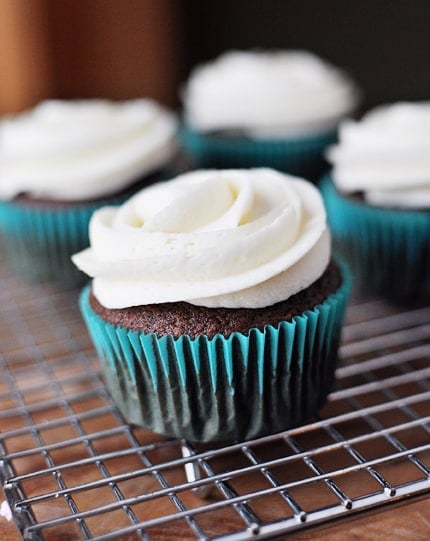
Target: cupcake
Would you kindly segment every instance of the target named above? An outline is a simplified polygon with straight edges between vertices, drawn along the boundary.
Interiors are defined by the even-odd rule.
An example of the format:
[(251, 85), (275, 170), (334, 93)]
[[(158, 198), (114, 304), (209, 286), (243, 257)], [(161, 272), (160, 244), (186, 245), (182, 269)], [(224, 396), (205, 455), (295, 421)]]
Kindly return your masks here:
[(430, 300), (430, 102), (424, 103), (398, 103), (379, 107), (369, 112), (358, 122), (347, 122), (341, 127), (339, 144), (329, 151), (329, 158), (333, 165), (333, 171), (322, 182), (321, 187), (326, 203), (329, 220), (337, 248), (350, 260), (356, 277), (357, 291), (362, 294), (376, 294), (401, 302), (411, 303)]
[(6, 260), (25, 277), (37, 281), (53, 281), (63, 284), (76, 284), (86, 277), (71, 264), (70, 256), (88, 245), (88, 225), (91, 214), (95, 209), (108, 204), (120, 203), (143, 186), (170, 175), (166, 169), (171, 162), (175, 151), (176, 121), (172, 114), (150, 100), (139, 99), (121, 102), (110, 102), (105, 100), (47, 101), (18, 115), (4, 118), (0, 123), (0, 232), (6, 251)]
[(161, 434), (202, 442), (243, 440), (279, 431), (308, 420), (324, 402), (333, 385), (339, 338), (351, 280), (343, 263), (330, 260), (330, 241), (322, 199), (317, 189), (307, 181), (262, 168), (246, 170), (215, 170), (195, 171), (144, 189), (118, 208), (106, 207), (95, 212), (90, 223), (91, 246), (73, 257), (74, 264), (94, 279), (83, 290), (80, 300), (81, 310), (100, 358), (108, 388), (118, 406), (128, 421)]
[(338, 122), (355, 110), (358, 95), (356, 86), (347, 75), (327, 62), (308, 52), (300, 51), (229, 51), (214, 61), (198, 67), (192, 72), (183, 92), (184, 120), (182, 139), (185, 148), (200, 167), (252, 167), (267, 166), (312, 180), (318, 179), (326, 166), (324, 150), (336, 140)]

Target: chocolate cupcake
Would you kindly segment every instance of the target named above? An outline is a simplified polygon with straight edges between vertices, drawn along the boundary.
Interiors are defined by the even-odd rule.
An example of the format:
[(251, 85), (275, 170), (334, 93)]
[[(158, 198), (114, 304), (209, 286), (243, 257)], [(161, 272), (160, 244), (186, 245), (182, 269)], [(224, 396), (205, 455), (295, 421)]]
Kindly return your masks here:
[(109, 390), (127, 419), (161, 434), (187, 438), (194, 441), (236, 441), (279, 431), (309, 419), (324, 402), (333, 385), (339, 338), (350, 285), (348, 272), (343, 263), (330, 261), (330, 243), (322, 200), (317, 190), (308, 182), (268, 169), (249, 170), (197, 171), (144, 189), (118, 208), (103, 208), (94, 214), (90, 224), (91, 247), (73, 257), (75, 264), (95, 279), (81, 293), (81, 309), (100, 358)]
[(92, 212), (101, 206), (121, 203), (141, 187), (166, 177), (175, 151), (176, 121), (172, 115), (150, 100), (139, 99), (122, 102), (111, 102), (104, 100), (64, 101), (47, 101), (24, 113), (3, 119), (0, 123), (0, 231), (6, 250), (6, 260), (25, 277), (38, 282), (51, 281), (66, 284), (82, 283), (85, 278), (70, 262), (70, 256), (88, 245), (88, 224)]
[(321, 184), (336, 247), (352, 264), (357, 291), (361, 294), (376, 294), (404, 303), (428, 302), (430, 298), (430, 162), (428, 158), (430, 149), (430, 103), (399, 103), (379, 107), (368, 113), (358, 122), (345, 123), (341, 128), (339, 144), (328, 153), (334, 170)]
[(184, 126), (182, 132), (182, 142), (199, 167), (253, 167), (266, 166), (316, 181), (327, 166), (324, 157), (324, 150), (335, 141), (339, 122), (355, 110), (358, 99), (357, 87), (347, 75), (327, 62), (308, 52), (300, 51), (229, 51), (215, 60), (193, 70), (183, 91), (184, 113)]

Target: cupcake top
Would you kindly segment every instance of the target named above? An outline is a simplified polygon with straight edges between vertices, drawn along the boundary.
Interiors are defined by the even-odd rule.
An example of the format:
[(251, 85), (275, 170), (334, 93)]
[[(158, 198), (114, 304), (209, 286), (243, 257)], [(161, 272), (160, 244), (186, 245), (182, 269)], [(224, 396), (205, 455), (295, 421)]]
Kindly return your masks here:
[(93, 278), (93, 292), (101, 304), (108, 308), (121, 308), (158, 303), (184, 301), (201, 306), (233, 308), (258, 308), (268, 306), (286, 299), (309, 286), (323, 274), (330, 258), (330, 243), (324, 206), (318, 190), (309, 182), (268, 169), (245, 170), (205, 170), (188, 173), (171, 180), (144, 188), (120, 207), (105, 207), (94, 213), (90, 223), (90, 247), (72, 257), (74, 264)]
[(89, 100), (69, 101), (51, 100), (43, 102), (34, 108), (18, 115), (4, 118), (0, 123), (0, 199), (12, 199), (20, 193), (25, 193), (33, 197), (61, 200), (82, 200), (101, 197), (126, 188), (140, 177), (152, 173), (163, 166), (172, 158), (175, 148), (176, 121), (173, 115), (153, 101), (146, 99), (137, 99), (121, 102), (112, 102), (105, 100)]
[(340, 120), (353, 111), (357, 104), (357, 87), (347, 75), (327, 62), (308, 52), (294, 51), (227, 51), (217, 59), (194, 69), (184, 90), (183, 100), (186, 121), (198, 131), (207, 132), (221, 130), (238, 131), (254, 137), (284, 137), (319, 133), (334, 129)]
[(368, 203), (383, 206), (406, 208), (430, 208), (430, 102), (406, 102), (381, 106), (369, 112), (358, 122), (349, 121), (341, 125), (339, 136), (339, 144), (331, 148), (328, 153), (328, 159), (333, 163), (333, 179), (339, 190), (346, 193), (361, 192)]

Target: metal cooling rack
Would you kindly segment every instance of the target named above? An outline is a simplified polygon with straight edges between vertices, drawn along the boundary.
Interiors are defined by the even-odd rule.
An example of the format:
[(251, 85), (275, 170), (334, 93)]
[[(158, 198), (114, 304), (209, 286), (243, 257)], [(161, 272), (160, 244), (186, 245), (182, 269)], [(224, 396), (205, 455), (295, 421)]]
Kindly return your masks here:
[(126, 424), (105, 390), (99, 366), (76, 305), (76, 293), (26, 286), (1, 270), (0, 275), (0, 477), (14, 519), (24, 539), (45, 540), (221, 539), (225, 540), (262, 539), (305, 528), (315, 524), (420, 495), (430, 490), (430, 307), (400, 311), (378, 300), (356, 303), (349, 308), (341, 351), (342, 363), (337, 373), (339, 385), (318, 418), (299, 428), (265, 438), (225, 447), (197, 447), (188, 442), (162, 438)]

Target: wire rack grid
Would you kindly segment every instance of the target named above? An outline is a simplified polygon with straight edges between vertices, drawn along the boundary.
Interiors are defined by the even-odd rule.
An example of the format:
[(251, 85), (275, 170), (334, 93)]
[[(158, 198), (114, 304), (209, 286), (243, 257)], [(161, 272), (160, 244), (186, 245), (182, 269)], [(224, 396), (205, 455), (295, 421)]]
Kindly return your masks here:
[(268, 538), (392, 503), (424, 495), (430, 488), (430, 306), (402, 311), (377, 299), (353, 303), (348, 310), (337, 377), (338, 384), (319, 416), (305, 425), (286, 432), (225, 447), (196, 446), (189, 442), (164, 438), (127, 424), (111, 401), (99, 371), (99, 365), (77, 307), (76, 292), (59, 292), (53, 289), (25, 285), (3, 270), (0, 274), (0, 475), (4, 491), (20, 534), (27, 540), (59, 540), (212, 539), (235, 540)]

